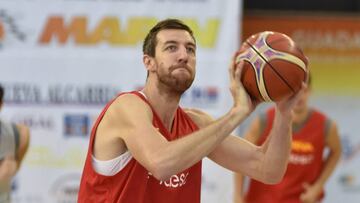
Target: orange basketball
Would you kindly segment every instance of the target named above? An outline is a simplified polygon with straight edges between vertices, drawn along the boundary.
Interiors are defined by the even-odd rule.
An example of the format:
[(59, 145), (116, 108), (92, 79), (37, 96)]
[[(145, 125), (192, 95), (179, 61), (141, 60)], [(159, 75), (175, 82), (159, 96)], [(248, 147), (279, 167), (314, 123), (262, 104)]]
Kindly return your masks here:
[(291, 38), (284, 34), (270, 31), (265, 31), (253, 35), (244, 41), (237, 54), (235, 62), (237, 63), (241, 60), (244, 60), (244, 68), (242, 72), (241, 79), (242, 83), (252, 99), (259, 101), (278, 101), (296, 93), (301, 89), (302, 83), (306, 81), (308, 76), (307, 58), (305, 56), (302, 51)]

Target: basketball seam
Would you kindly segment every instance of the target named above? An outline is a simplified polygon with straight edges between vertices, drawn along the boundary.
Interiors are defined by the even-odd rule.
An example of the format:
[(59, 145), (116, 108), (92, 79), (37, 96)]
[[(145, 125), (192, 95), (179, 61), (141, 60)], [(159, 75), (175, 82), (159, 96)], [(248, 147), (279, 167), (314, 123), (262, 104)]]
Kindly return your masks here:
[[(265, 99), (264, 99), (262, 94), (261, 93), (258, 82), (255, 82), (256, 87), (261, 98), (260, 100), (265, 101)], [(254, 74), (255, 79), (253, 80), (257, 81), (256, 74)], [(266, 84), (264, 83), (266, 91), (267, 91)], [(248, 62), (251, 64), (251, 63), (249, 60)], [(255, 95), (254, 98), (256, 99)]]
[[(282, 41), (284, 39), (276, 39), (278, 40), (271, 41), (271, 45), (272, 45), (271, 47), (270, 44), (268, 44), (265, 40), (265, 42), (270, 48), (275, 50), (272, 46), (277, 43)], [(297, 66), (295, 67), (298, 68), (302, 70), (302, 73), (303, 71), (305, 75), (306, 73), (306, 71), (297, 64), (292, 61), (287, 61), (289, 62)], [(302, 50), (297, 46), (295, 44), (294, 48), (301, 54), (303, 54)], [(288, 54), (292, 54), (291, 53), (284, 51), (280, 51)], [(295, 56), (298, 58), (300, 57)]]
[[(295, 91), (291, 86), (281, 75), (281, 74), (278, 73), (278, 71), (276, 71), (274, 67), (269, 63), (263, 55), (259, 52), (258, 51), (254, 46), (253, 48), (253, 45), (247, 41), (246, 42), (257, 54), (259, 56), (265, 61), (276, 74), (288, 87), (294, 94), (295, 92)], [(265, 41), (266, 45), (270, 47), (271, 48), (267, 42), (266, 43), (266, 39)]]

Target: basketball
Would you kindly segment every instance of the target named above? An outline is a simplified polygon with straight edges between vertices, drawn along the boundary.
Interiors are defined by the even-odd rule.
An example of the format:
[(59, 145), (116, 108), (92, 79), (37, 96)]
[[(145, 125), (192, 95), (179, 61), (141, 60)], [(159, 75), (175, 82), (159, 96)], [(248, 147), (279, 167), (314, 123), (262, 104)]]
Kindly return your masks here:
[(284, 98), (296, 94), (301, 88), (303, 82), (306, 82), (308, 75), (307, 59), (302, 51), (290, 37), (282, 33), (269, 31), (265, 31), (253, 35), (244, 41), (235, 57), (235, 63), (237, 63), (241, 60), (244, 60), (244, 65), (241, 76), (241, 80), (246, 90), (252, 99), (261, 102), (266, 101), (264, 102), (278, 101)]

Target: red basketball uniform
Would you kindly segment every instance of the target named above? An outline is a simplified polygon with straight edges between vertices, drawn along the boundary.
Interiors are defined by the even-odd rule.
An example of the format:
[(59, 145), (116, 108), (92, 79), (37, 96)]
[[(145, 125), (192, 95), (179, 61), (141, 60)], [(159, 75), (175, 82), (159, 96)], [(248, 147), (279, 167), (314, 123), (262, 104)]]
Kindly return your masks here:
[[(329, 126), (329, 120), (321, 113), (315, 110), (311, 110), (310, 114), (304, 123), (297, 130), (294, 126), (293, 133), (293, 138), (289, 160), (286, 172), (283, 179), (279, 184), (273, 185), (267, 185), (252, 179), (250, 180), (248, 192), (245, 197), (247, 203), (300, 203), (300, 195), (304, 190), (303, 185), (304, 181), (310, 184), (314, 183), (321, 173), (323, 166), (323, 155), (326, 136)], [(271, 108), (267, 113), (265, 117), (265, 124), (263, 132), (259, 140), (256, 144), (261, 145), (265, 140), (269, 134), (272, 127), (275, 113), (275, 109)], [(320, 200), (323, 196), (322, 193)]]
[[(178, 174), (174, 174), (168, 181), (160, 181), (155, 178), (136, 160), (132, 157), (125, 167), (116, 174), (112, 176), (106, 176), (98, 174), (93, 168), (92, 163), (92, 159), (94, 139), (96, 135), (96, 130), (106, 111), (115, 99), (106, 105), (96, 122), (92, 130), (87, 157), (83, 171), (78, 197), (78, 203), (170, 203), (199, 203), (201, 190), (201, 161)], [(170, 132), (166, 129), (158, 116), (144, 96), (137, 92), (130, 92), (130, 94), (134, 94), (138, 96), (148, 104), (152, 108), (153, 114), (153, 124), (166, 139), (170, 141), (187, 135), (199, 129), (190, 118), (180, 107), (177, 109), (173, 123), (172, 132)]]

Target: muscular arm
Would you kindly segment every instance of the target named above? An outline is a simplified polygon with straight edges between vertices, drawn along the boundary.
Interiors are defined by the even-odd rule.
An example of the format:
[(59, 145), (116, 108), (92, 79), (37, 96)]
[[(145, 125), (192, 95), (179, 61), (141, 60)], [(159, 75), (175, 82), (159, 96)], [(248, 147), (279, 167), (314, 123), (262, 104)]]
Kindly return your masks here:
[[(151, 110), (147, 104), (135, 95), (128, 94), (119, 97), (111, 106), (105, 115), (98, 128), (94, 151), (96, 157), (102, 159), (112, 158), (114, 154), (125, 151), (127, 148), (135, 159), (141, 163), (155, 177), (162, 180), (168, 179), (172, 175), (180, 172), (190, 167), (207, 155), (232, 132), (247, 115), (247, 112), (242, 112), (241, 109), (232, 108), (230, 112), (206, 127), (180, 139), (172, 141), (168, 141), (152, 126), (152, 114)], [(116, 145), (108, 144), (116, 142), (120, 143), (123, 141), (122, 145)], [(120, 146), (124, 148), (116, 152)], [(105, 135), (110, 137), (105, 138)]]
[(277, 111), (274, 125), (266, 142), (261, 146), (256, 146), (245, 140), (235, 136), (231, 136), (224, 140), (209, 156), (212, 160), (226, 168), (238, 173), (241, 173), (259, 181), (269, 184), (274, 184), (280, 181), (285, 172), (291, 145), (291, 138), (290, 134), (291, 130), (291, 115), (285, 115), (281, 116)]
[[(244, 175), (243, 175), (240, 173), (234, 173), (234, 203), (241, 203), (245, 202), (244, 199), (244, 187), (243, 189), (244, 181)], [(259, 117), (256, 117), (252, 123), (251, 123), (249, 128), (245, 134), (244, 138), (250, 142), (252, 143), (256, 143), (260, 137), (261, 133), (262, 125), (261, 127), (261, 122)]]
[[(275, 117), (274, 126), (270, 133), (269, 137), (262, 146), (256, 146), (248, 141), (236, 136), (228, 136), (208, 157), (220, 165), (232, 171), (246, 175), (252, 178), (269, 184), (273, 184), (281, 180), (282, 177), (285, 172), (291, 145), (291, 124), (291, 119), (290, 112), (287, 114), (281, 115), (278, 109)], [(190, 114), (195, 122), (202, 127), (212, 122), (211, 117), (200, 111), (195, 111)], [(259, 120), (255, 120), (250, 130), (246, 136), (250, 141), (255, 141), (259, 135)], [(278, 155), (282, 153), (282, 157)]]
[(94, 152), (96, 158), (103, 159), (113, 158), (128, 149), (134, 158), (159, 180), (166, 180), (171, 176), (180, 172), (188, 168), (196, 163), (211, 152), (243, 121), (254, 108), (254, 106), (240, 82), (240, 78), (243, 62), (239, 62), (235, 67), (233, 62), (229, 67), (230, 85), (230, 89), (234, 102), (233, 106), (228, 113), (199, 130), (182, 138), (172, 141), (168, 141), (152, 126), (152, 112), (149, 106), (137, 96), (129, 94), (120, 96), (110, 107), (98, 127), (94, 147)]

